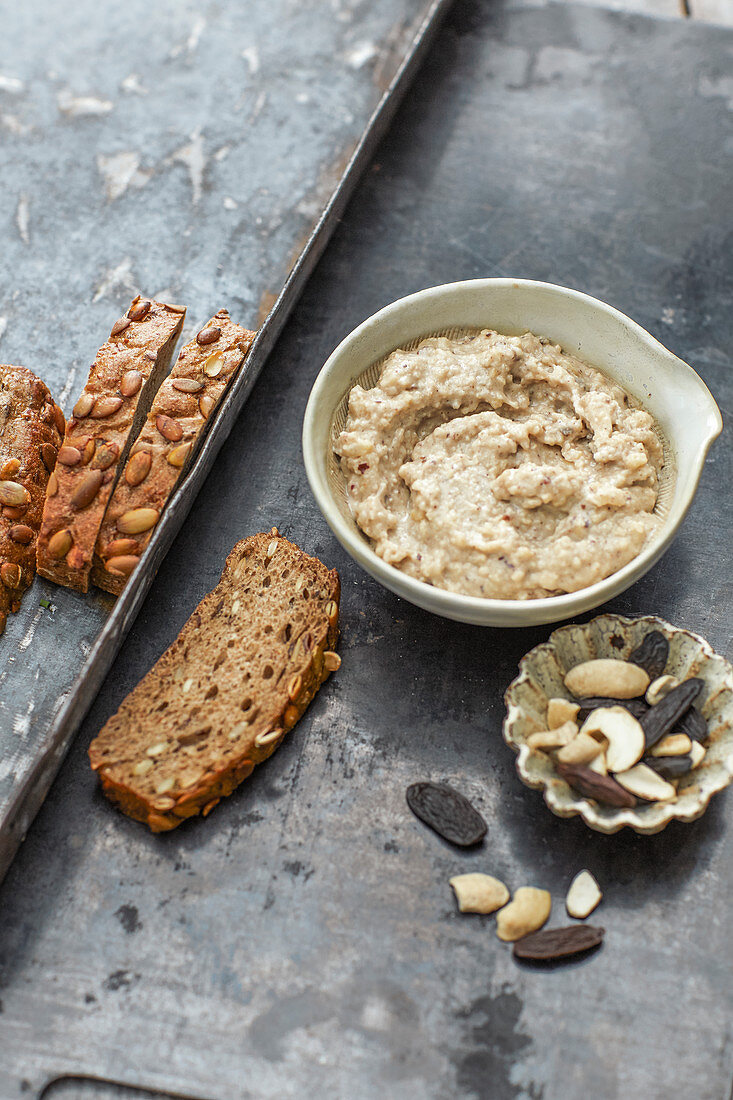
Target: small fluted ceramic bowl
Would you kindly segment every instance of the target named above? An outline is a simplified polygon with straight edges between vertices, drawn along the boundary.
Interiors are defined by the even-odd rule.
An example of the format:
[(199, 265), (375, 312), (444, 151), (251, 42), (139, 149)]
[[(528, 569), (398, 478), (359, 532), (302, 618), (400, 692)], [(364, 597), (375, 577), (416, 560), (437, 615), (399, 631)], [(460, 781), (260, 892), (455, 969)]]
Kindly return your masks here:
[[(554, 285), (526, 280), (482, 279), (429, 288), (392, 303), (359, 325), (335, 350), (319, 373), (308, 401), (303, 428), (303, 454), (308, 479), (319, 508), (338, 540), (355, 561), (387, 588), (416, 605), (450, 619), (486, 626), (520, 627), (565, 620), (598, 606), (630, 586), (653, 566), (670, 545), (694, 497), (708, 449), (723, 427), (720, 412), (707, 387), (694, 370), (618, 310), (582, 293)], [(578, 591), (544, 599), (508, 600), (482, 598), (446, 591), (411, 577), (380, 558), (353, 518), (334, 444), (346, 421), (349, 391), (357, 383), (368, 389), (377, 382), (385, 358), (397, 348), (410, 348), (429, 335), (454, 336), (488, 327), (511, 336), (531, 331), (552, 341), (606, 374), (639, 400), (655, 419), (665, 453), (656, 510), (662, 522), (657, 533), (637, 557), (608, 578)]]
[[(555, 630), (547, 641), (529, 651), (520, 663), (520, 673), (505, 692), (506, 715), (503, 725), (503, 739), (517, 755), (516, 767), (520, 779), (529, 787), (540, 790), (549, 809), (559, 817), (580, 816), (591, 829), (611, 835), (626, 826), (641, 834), (657, 834), (672, 820), (693, 821), (704, 813), (713, 795), (727, 786), (733, 777), (733, 667), (713, 650), (702, 637), (652, 616), (631, 619), (607, 613), (581, 625), (571, 625)], [(696, 705), (708, 723), (707, 753), (698, 767), (679, 780), (677, 800), (661, 803), (640, 803), (633, 809), (608, 807), (579, 794), (558, 774), (551, 756), (528, 748), (527, 737), (547, 727), (546, 719), (548, 699), (555, 697), (573, 699), (563, 683), (567, 670), (585, 661), (598, 658), (626, 659), (651, 630), (659, 630), (669, 641), (670, 649), (666, 672), (681, 680), (694, 676), (704, 679), (704, 688)]]

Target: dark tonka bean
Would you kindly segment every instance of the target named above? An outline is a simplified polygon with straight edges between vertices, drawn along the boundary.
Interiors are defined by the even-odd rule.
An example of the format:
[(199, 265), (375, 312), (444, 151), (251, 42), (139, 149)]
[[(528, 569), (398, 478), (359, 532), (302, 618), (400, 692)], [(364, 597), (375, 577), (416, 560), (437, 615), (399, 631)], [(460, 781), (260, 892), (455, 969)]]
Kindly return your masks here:
[(663, 675), (667, 663), (669, 652), (669, 642), (659, 631), (652, 631), (644, 637), (643, 641), (629, 656), (628, 661), (645, 669), (652, 681)]
[(644, 758), (643, 762), (665, 779), (673, 779), (685, 774), (690, 771), (692, 764), (692, 758), (688, 755), (682, 756), (660, 757), (649, 756)]
[(708, 735), (708, 730), (706, 721), (698, 709), (692, 704), (689, 709), (682, 715), (672, 730), (673, 733), (684, 733), (693, 740), (700, 742), (705, 741)]
[(602, 942), (605, 932), (604, 928), (587, 925), (574, 925), (562, 928), (545, 930), (530, 934), (520, 939), (514, 944), (513, 953), (515, 958), (548, 962), (559, 959), (568, 958), (598, 947)]
[(578, 700), (580, 708), (577, 718), (578, 722), (583, 722), (592, 711), (600, 707), (621, 706), (628, 710), (635, 718), (640, 719), (650, 708), (643, 698), (621, 699), (598, 697), (586, 697)]
[(430, 782), (418, 782), (407, 788), (406, 799), (409, 807), (416, 816), (445, 839), (464, 848), (481, 842), (487, 831), (487, 825), (484, 819), (466, 798), (447, 784), (438, 784)]
[(658, 703), (649, 709), (640, 721), (645, 734), (646, 746), (651, 747), (672, 729), (698, 696), (703, 686), (703, 681), (698, 678), (691, 678), (684, 681), (671, 691)]
[(637, 799), (609, 776), (600, 775), (584, 765), (557, 763), (557, 771), (578, 792), (603, 804), (615, 807), (626, 807), (631, 808), (637, 805)]

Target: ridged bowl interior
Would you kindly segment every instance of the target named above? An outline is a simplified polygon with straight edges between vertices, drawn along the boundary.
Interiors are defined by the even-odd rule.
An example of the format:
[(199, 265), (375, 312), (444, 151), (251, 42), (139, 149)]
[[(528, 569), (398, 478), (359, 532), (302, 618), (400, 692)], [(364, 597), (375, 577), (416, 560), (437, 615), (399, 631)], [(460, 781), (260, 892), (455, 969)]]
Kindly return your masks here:
[[(733, 668), (699, 636), (653, 616), (631, 619), (611, 614), (599, 616), (586, 624), (565, 626), (553, 632), (548, 641), (534, 648), (520, 662), (520, 673), (505, 692), (506, 715), (503, 725), (503, 738), (517, 755), (516, 767), (520, 778), (528, 787), (541, 790), (549, 809), (559, 817), (580, 816), (590, 828), (609, 835), (626, 826), (643, 835), (660, 832), (672, 820), (691, 821), (701, 817), (714, 794), (727, 786), (733, 777)], [(680, 680), (699, 675), (706, 684), (697, 704), (708, 724), (709, 734), (703, 763), (679, 781), (677, 798), (674, 802), (641, 804), (632, 809), (609, 808), (578, 794), (557, 773), (550, 755), (530, 751), (526, 737), (546, 727), (547, 701), (553, 697), (572, 699), (563, 682), (566, 671), (583, 661), (605, 657), (626, 659), (650, 630), (659, 630), (669, 640), (670, 650), (666, 671)]]
[[(481, 328), (454, 328), (428, 332), (391, 350), (388, 354), (380, 357), (361, 373), (355, 381), (349, 385), (330, 414), (329, 437), (331, 444), (327, 460), (328, 482), (335, 502), (341, 515), (352, 527), (355, 533), (371, 546), (371, 541), (357, 525), (349, 506), (346, 488), (346, 480), (341, 467), (339, 458), (334, 449), (338, 438), (345, 427), (348, 415), (349, 395), (354, 386), (358, 385), (367, 390), (373, 388), (378, 382), (387, 359), (395, 351), (400, 350), (408, 352), (414, 351), (424, 339), (438, 337), (453, 339), (476, 335), (481, 332)], [(658, 423), (654, 420), (654, 430), (662, 446), (663, 462), (659, 475), (658, 494), (654, 512), (663, 521), (667, 517), (674, 494), (676, 471), (673, 448)], [(601, 369), (590, 363), (596, 369), (603, 373)]]

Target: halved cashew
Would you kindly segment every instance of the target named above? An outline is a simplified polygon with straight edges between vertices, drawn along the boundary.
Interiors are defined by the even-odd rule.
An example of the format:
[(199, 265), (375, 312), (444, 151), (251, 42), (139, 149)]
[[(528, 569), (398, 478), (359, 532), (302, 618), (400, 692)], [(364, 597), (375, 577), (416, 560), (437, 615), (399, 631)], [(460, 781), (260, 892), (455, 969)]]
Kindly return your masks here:
[(677, 793), (676, 788), (664, 779), (646, 764), (640, 763), (626, 771), (614, 773), (614, 777), (618, 783), (631, 793), (647, 801), (668, 801), (675, 798)]
[(649, 755), (654, 756), (679, 756), (686, 755), (691, 752), (692, 742), (690, 738), (685, 734), (668, 734), (655, 744), (649, 751)]
[(645, 750), (645, 735), (640, 723), (624, 707), (618, 706), (597, 709), (591, 712), (581, 728), (579, 735), (599, 733), (605, 737), (608, 743), (606, 751), (606, 762), (609, 772), (627, 771), (642, 758)]
[(568, 721), (560, 726), (532, 734), (527, 739), (527, 743), (532, 750), (549, 751), (567, 745), (578, 735), (578, 725), (572, 721)]
[(497, 919), (497, 936), (505, 942), (513, 942), (542, 927), (549, 917), (551, 908), (551, 896), (548, 891), (532, 887), (521, 887), (515, 892), (511, 902), (498, 912)]
[(674, 688), (680, 683), (673, 675), (662, 675), (653, 681), (648, 688), (645, 695), (645, 701), (651, 706), (655, 705)]
[(604, 749), (604, 745), (588, 734), (581, 731), (571, 742), (559, 750), (556, 754), (558, 761), (567, 764), (586, 764), (595, 759)]
[(588, 870), (582, 870), (574, 877), (566, 897), (566, 910), (570, 916), (579, 919), (585, 919), (597, 906), (602, 898), (602, 894), (596, 880)]
[(580, 708), (579, 705), (562, 698), (551, 698), (548, 703), (547, 716), (547, 721), (548, 729), (552, 730), (560, 727), (569, 721), (575, 722)]
[(503, 882), (489, 875), (481, 873), (468, 873), (452, 877), (449, 882), (455, 893), (460, 912), (466, 912), (486, 914), (492, 913), (506, 904), (510, 896), (509, 890)]
[(706, 750), (704, 746), (698, 742), (692, 742), (690, 753), (691, 759), (691, 770), (697, 767), (702, 761), (706, 754)]
[(626, 661), (604, 658), (585, 662), (574, 667), (566, 674), (564, 682), (569, 691), (577, 697), (597, 696), (620, 699), (633, 698), (644, 694), (650, 682), (650, 678), (644, 669)]

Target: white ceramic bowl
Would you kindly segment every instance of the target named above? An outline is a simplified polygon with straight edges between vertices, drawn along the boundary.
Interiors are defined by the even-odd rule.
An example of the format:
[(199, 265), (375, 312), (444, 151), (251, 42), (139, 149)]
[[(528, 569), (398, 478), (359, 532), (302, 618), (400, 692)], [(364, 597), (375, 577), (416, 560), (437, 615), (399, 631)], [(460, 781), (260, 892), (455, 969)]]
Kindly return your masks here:
[[(513, 627), (561, 621), (601, 604), (628, 587), (651, 568), (669, 546), (692, 501), (708, 449), (723, 427), (720, 412), (707, 387), (693, 369), (618, 310), (578, 291), (535, 281), (485, 278), (430, 288), (396, 301), (363, 322), (334, 350), (316, 379), (306, 409), (303, 428), (303, 453), (309, 483), (322, 513), (340, 543), (363, 568), (387, 588), (420, 607), (449, 618), (479, 625)], [(351, 515), (339, 466), (332, 445), (344, 422), (348, 393), (357, 381), (368, 386), (376, 382), (383, 359), (395, 349), (413, 344), (427, 336), (486, 327), (514, 336), (530, 330), (557, 343), (615, 380), (653, 415), (663, 437), (665, 462), (657, 510), (663, 521), (658, 534), (635, 559), (608, 578), (574, 593), (534, 600), (499, 600), (456, 594), (412, 578), (379, 558)]]

